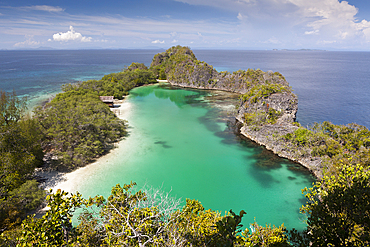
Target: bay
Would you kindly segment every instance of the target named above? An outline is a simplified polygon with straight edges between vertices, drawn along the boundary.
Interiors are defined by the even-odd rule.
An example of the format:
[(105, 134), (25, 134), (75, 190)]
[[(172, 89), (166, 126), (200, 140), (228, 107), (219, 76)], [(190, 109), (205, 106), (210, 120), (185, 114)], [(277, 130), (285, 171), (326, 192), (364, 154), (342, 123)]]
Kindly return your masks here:
[[(54, 187), (72, 191), (79, 191), (84, 197), (98, 195), (108, 196), (112, 186), (118, 183), (122, 184), (134, 181), (141, 187), (145, 185), (150, 187), (159, 188), (177, 198), (182, 198), (184, 204), (186, 198), (199, 200), (205, 207), (225, 213), (231, 209), (236, 212), (244, 210), (248, 213), (243, 222), (246, 227), (256, 219), (258, 223), (264, 225), (269, 223), (279, 225), (283, 223), (288, 227), (302, 230), (305, 226), (303, 217), (299, 212), (299, 208), (304, 202), (304, 197), (301, 193), (301, 189), (312, 184), (313, 178), (308, 172), (296, 164), (276, 156), (258, 145), (235, 134), (227, 116), (228, 109), (233, 108), (237, 97), (225, 103), (225, 95), (216, 101), (209, 91), (189, 90), (174, 88), (167, 85), (154, 85), (134, 89), (123, 104), (120, 117), (129, 120), (129, 136), (120, 142), (119, 146), (104, 158), (67, 176), (67, 180)], [(218, 97), (223, 92), (211, 92)]]

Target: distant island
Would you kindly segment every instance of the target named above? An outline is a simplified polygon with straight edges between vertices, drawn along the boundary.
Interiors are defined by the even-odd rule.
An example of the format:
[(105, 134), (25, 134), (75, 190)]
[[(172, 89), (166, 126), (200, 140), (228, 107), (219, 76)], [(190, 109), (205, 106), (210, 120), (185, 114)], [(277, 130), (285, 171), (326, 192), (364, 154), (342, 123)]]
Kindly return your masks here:
[(327, 50), (317, 49), (307, 49), (301, 48), (303, 49), (273, 49), (273, 51), (325, 51)]

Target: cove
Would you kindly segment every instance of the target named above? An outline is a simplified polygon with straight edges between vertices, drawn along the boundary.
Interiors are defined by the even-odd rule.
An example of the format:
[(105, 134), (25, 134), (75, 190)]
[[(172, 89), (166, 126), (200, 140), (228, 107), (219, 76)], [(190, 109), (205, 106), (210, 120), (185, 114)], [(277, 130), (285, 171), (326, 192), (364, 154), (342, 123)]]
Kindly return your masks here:
[(108, 196), (112, 187), (118, 183), (123, 184), (135, 181), (139, 188), (145, 186), (160, 188), (177, 198), (182, 198), (184, 204), (186, 198), (199, 200), (205, 208), (225, 212), (231, 209), (235, 212), (243, 210), (247, 212), (243, 220), (244, 228), (255, 220), (261, 225), (268, 223), (280, 226), (283, 222), (288, 229), (294, 228), (301, 230), (305, 227), (304, 218), (298, 211), (305, 200), (300, 189), (311, 186), (314, 179), (309, 173), (298, 165), (287, 160), (280, 158), (263, 148), (235, 133), (230, 112), (238, 101), (237, 96), (227, 95), (223, 92), (181, 89), (165, 84), (157, 84), (133, 89), (123, 104), (120, 117), (127, 120), (129, 125), (129, 135), (110, 153), (96, 162), (67, 175), (69, 180), (56, 186), (71, 192), (79, 191), (85, 197), (100, 195)]

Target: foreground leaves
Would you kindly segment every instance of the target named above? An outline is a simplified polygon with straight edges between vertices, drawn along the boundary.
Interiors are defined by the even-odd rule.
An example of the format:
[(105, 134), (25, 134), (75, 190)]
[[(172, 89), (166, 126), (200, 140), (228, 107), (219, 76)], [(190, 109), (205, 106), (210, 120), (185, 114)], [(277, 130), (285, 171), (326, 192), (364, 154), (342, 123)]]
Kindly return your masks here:
[(308, 236), (314, 246), (370, 246), (370, 171), (366, 170), (361, 165), (353, 166), (344, 165), (337, 176), (325, 176), (321, 181), (316, 183), (313, 188), (305, 189), (306, 195), (308, 202), (302, 209), (303, 212), (308, 214)]

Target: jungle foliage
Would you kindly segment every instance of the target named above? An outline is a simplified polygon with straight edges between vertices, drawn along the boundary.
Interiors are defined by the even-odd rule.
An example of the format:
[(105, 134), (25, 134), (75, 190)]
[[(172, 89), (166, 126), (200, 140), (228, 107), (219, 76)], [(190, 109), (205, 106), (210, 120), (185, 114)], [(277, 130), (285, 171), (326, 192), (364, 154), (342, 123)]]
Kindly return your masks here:
[(36, 208), (41, 202), (44, 196), (44, 192), (38, 188), (37, 183), (33, 180), (32, 174), (35, 168), (42, 164), (43, 152), (41, 147), (42, 135), (37, 121), (28, 117), (22, 116), (26, 109), (26, 98), (18, 98), (14, 93), (9, 93), (0, 91), (0, 171), (0, 233), (6, 230), (10, 230), (17, 226), (28, 213)]
[(291, 144), (293, 149), (305, 148), (310, 151), (310, 155), (320, 157), (324, 160), (325, 172), (329, 174), (336, 174), (338, 170), (343, 164), (348, 165), (355, 165), (359, 164), (368, 169), (370, 162), (370, 132), (366, 127), (355, 124), (341, 125), (335, 125), (326, 121), (322, 123), (316, 123), (308, 129), (300, 127), (292, 133), (286, 134), (283, 138)]
[(91, 80), (75, 84), (68, 84), (63, 86), (64, 93), (59, 94), (50, 102), (44, 106), (36, 109), (34, 118), (40, 122), (42, 131), (45, 136), (43, 143), (43, 148), (52, 156), (51, 160), (55, 166), (71, 169), (87, 164), (111, 149), (113, 144), (126, 134), (126, 127), (125, 122), (117, 118), (104, 103), (102, 103), (98, 96), (113, 96), (120, 99), (130, 90), (135, 87), (156, 82), (154, 75), (144, 64), (137, 63), (133, 63), (121, 72), (106, 75), (100, 80)]
[(110, 109), (101, 101), (97, 95), (88, 93), (83, 90), (70, 90), (66, 92), (59, 94), (50, 102), (43, 107), (39, 107), (35, 111), (34, 119), (38, 120), (40, 124), (42, 132), (45, 136), (43, 143), (43, 148), (55, 157), (55, 166), (63, 167), (68, 169), (72, 169), (86, 164), (110, 150), (113, 144), (126, 134), (126, 128), (125, 121), (118, 119)]
[(113, 96), (117, 99), (122, 99), (126, 95), (128, 95), (128, 91), (136, 87), (148, 84), (156, 83), (156, 78), (153, 72), (147, 68), (144, 64), (140, 63), (133, 63), (122, 71), (117, 73), (112, 73), (104, 76), (99, 80), (90, 80), (82, 82), (75, 84), (68, 84), (63, 86), (62, 88), (64, 92), (73, 91), (81, 91), (81, 94), (87, 94), (85, 93), (95, 94), (99, 96)]
[(173, 70), (182, 64), (192, 63), (193, 61), (197, 60), (193, 52), (187, 47), (178, 46), (174, 46), (162, 53), (156, 54), (153, 58), (150, 68), (155, 74), (159, 79), (169, 79), (173, 73)]
[[(152, 189), (146, 190), (134, 190), (135, 182), (123, 186), (117, 185), (112, 188), (111, 194), (107, 199), (101, 196), (87, 199), (83, 199), (80, 194), (69, 194), (59, 190), (47, 196), (49, 210), (38, 220), (33, 215), (24, 220), (20, 229), (12, 235), (12, 239), (8, 238), (9, 235), (3, 234), (1, 238), (4, 244), (20, 246), (230, 246), (289, 246), (285, 228), (281, 226), (277, 228), (269, 226), (263, 227), (255, 223), (251, 224), (252, 233), (247, 228), (242, 232), (241, 220), (245, 212), (241, 211), (238, 215), (231, 211), (223, 216), (218, 212), (205, 209), (198, 201), (186, 199), (186, 204), (181, 209), (179, 201), (160, 191)], [(72, 223), (72, 218), (77, 208), (82, 208), (84, 212), (79, 215), (80, 222), (76, 227)]]
[(370, 171), (359, 164), (354, 166), (343, 165), (336, 176), (324, 176), (322, 180), (316, 183), (313, 188), (305, 189), (304, 192), (308, 200), (306, 205), (301, 208), (302, 212), (307, 214), (308, 217), (307, 222), (308, 226), (305, 234), (312, 246), (370, 246)]
[(286, 92), (290, 92), (292, 91), (291, 87), (283, 85), (276, 83), (268, 83), (264, 84), (261, 84), (253, 86), (249, 91), (249, 92), (241, 96), (242, 101), (249, 101), (253, 103), (255, 103), (259, 100), (264, 100), (262, 99), (266, 98), (272, 94), (277, 93)]

